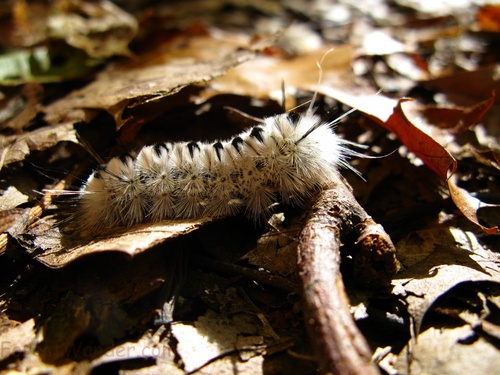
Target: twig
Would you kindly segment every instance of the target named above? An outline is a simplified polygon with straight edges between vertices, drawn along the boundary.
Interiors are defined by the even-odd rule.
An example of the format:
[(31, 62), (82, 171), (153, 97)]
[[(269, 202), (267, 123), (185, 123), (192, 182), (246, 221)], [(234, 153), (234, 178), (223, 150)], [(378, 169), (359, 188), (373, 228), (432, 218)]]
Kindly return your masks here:
[(291, 293), (297, 291), (296, 285), (292, 282), (282, 277), (254, 269), (220, 261), (213, 260), (206, 257), (198, 257), (193, 261), (201, 267), (207, 267), (232, 274), (242, 276), (256, 281), (259, 283), (281, 289)]
[(354, 242), (359, 250), (355, 258), (358, 262), (355, 271), (362, 283), (372, 285), (386, 285), (398, 269), (394, 247), (389, 237), (380, 226), (376, 224), (356, 201), (350, 190), (340, 176), (321, 192), (311, 210), (301, 235), (298, 250), (299, 262), (298, 266), (303, 292), (305, 319), (323, 374), (377, 374), (378, 370), (371, 360), (371, 352), (364, 338), (357, 328), (349, 310), (349, 301), (345, 291), (340, 270), (340, 248), (343, 242), (348, 242), (354, 236), (358, 237)]

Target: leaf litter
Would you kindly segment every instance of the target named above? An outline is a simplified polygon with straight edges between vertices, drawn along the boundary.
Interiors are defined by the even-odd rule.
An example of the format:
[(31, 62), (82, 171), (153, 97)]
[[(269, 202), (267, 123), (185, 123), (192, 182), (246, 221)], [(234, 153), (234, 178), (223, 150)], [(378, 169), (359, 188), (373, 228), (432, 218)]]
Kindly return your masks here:
[[(323, 61), (319, 111), (345, 105), (359, 109), (336, 130), (351, 141), (362, 141), (383, 158), (354, 160), (367, 182), (347, 176), (360, 202), (383, 223), (395, 242), (402, 270), (392, 282), (392, 290), (374, 292), (359, 288), (349, 275), (349, 257), (344, 258), (347, 293), (358, 310), (358, 323), (373, 347), (390, 348), (377, 362), (388, 373), (454, 373), (458, 368), (494, 374), (496, 348), (490, 341), (499, 326), (492, 314), (498, 310), (498, 258), (497, 215), (485, 223), (484, 209), (498, 210), (498, 140), (493, 123), (498, 110), (492, 91), (496, 88), (494, 56), (487, 39), (471, 40), (461, 20), (463, 9), (443, 6), (438, 13), (421, 11), (410, 2), (395, 2), (407, 11), (381, 3), (377, 10), (338, 3), (336, 17), (315, 7), (294, 5), (294, 10), (310, 21), (304, 25), (318, 25), (323, 45), (310, 50), (281, 49), (274, 36), (250, 38), (256, 18), (282, 17), (281, 26), (294, 17), (284, 9), (262, 7), (225, 9), (214, 7), (203, 16), (200, 7), (191, 20), (189, 8), (166, 8), (177, 14), (177, 30), (157, 30), (139, 21), (138, 29), (150, 33), (131, 57), (111, 61), (94, 76), (77, 71), (87, 81), (54, 93), (44, 86), (42, 96), (26, 96), (23, 112), (9, 112), (2, 124), (2, 174), (36, 161), (51, 168), (48, 156), (82, 143), (73, 124), (81, 122), (99, 137), (99, 125), (105, 117), (115, 129), (118, 146), (109, 141), (101, 155), (113, 155), (118, 149), (138, 147), (154, 122), (168, 133), (161, 119), (185, 118), (175, 110), (197, 113), (188, 121), (220, 111), (225, 122), (225, 107), (239, 107), (242, 98), (251, 98), (248, 108), (258, 113), (282, 101), (280, 81), (284, 81), (287, 110), (307, 100), (317, 88), (317, 63), (334, 44), (334, 51)], [(298, 296), (254, 282), (236, 269), (255, 268), (296, 281), (295, 265), (280, 258), (293, 258), (295, 232), (282, 228), (259, 239), (260, 245), (253, 252), (255, 231), (250, 223), (212, 223), (207, 221), (146, 224), (80, 243), (59, 233), (56, 213), (67, 206), (56, 201), (47, 206), (40, 222), (27, 221), (3, 237), (2, 331), (2, 342), (8, 342), (10, 350), (2, 351), (4, 367), (27, 372), (89, 372), (96, 369), (119, 368), (121, 372), (222, 373), (236, 367), (243, 373), (260, 373), (275, 366), (285, 371), (313, 371), (315, 364), (297, 308)], [(127, 54), (128, 39), (112, 31), (102, 41), (109, 54), (99, 51), (99, 36), (68, 43), (68, 47), (99, 58), (103, 64), (112, 54)], [(192, 266), (189, 257), (205, 257), (207, 252), (235, 264), (232, 269)], [(494, 9), (470, 7), (479, 14), (474, 29), (495, 33)], [(135, 33), (132, 18), (121, 11), (110, 14), (128, 22), (129, 36)], [(22, 197), (7, 209), (29, 208), (35, 201)], [(61, 9), (93, 7), (85, 2), (60, 2)], [(209, 22), (223, 18), (225, 28), (229, 23), (233, 14), (235, 22), (223, 32)], [(52, 182), (31, 180), (32, 190), (41, 191)], [(15, 22), (22, 20), (24, 1), (16, 1)], [(1, 88), (6, 103), (22, 93)], [(238, 244), (223, 226), (237, 232), (246, 245)], [(377, 40), (393, 40), (392, 51), (378, 46)], [(374, 29), (373, 19), (386, 27), (374, 34), (361, 30)], [(200, 139), (209, 138), (215, 127), (201, 129)], [(170, 12), (157, 12), (158, 19), (168, 20)], [(149, 20), (152, 14), (145, 12), (137, 20)], [(467, 291), (457, 305), (457, 291)], [(383, 339), (374, 326), (386, 328)], [(88, 31), (96, 16), (89, 12)], [(135, 363), (136, 370), (127, 369), (126, 363)], [(370, 63), (359, 69), (360, 58)], [(441, 60), (452, 51), (452, 61)], [(446, 328), (440, 325), (444, 318), (450, 320)], [(482, 358), (480, 368), (471, 358)], [(214, 107), (220, 97), (225, 106)], [(50, 301), (50, 305), (40, 307), (40, 301)], [(54, 160), (72, 160), (61, 155)]]

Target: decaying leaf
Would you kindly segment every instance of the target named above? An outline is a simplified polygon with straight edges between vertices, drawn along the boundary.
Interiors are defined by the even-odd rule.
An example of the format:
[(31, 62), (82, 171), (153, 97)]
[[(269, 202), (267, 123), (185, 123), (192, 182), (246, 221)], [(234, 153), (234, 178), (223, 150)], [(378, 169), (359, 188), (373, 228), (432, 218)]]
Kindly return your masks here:
[(481, 31), (500, 32), (500, 6), (497, 4), (492, 4), (490, 5), (485, 5), (481, 7), (478, 11), (476, 15), (477, 21), (477, 29)]
[(101, 58), (120, 54), (125, 55), (129, 54), (128, 45), (137, 32), (137, 20), (110, 1), (101, 1), (96, 3), (78, 0), (70, 0), (57, 3), (54, 11), (47, 21), (49, 38), (59, 38), (64, 40), (71, 46), (84, 50), (89, 56)]
[[(228, 321), (218, 318), (209, 312), (206, 316), (200, 317), (194, 325), (181, 323), (172, 324), (172, 333), (178, 341), (177, 350), (183, 361), (185, 370), (191, 373), (217, 360), (218, 364), (212, 365), (210, 372), (225, 373), (228, 367), (234, 366), (234, 360), (229, 356), (239, 352), (248, 359), (239, 365), (243, 371), (246, 361), (254, 362), (247, 365), (256, 366), (255, 359), (262, 365), (262, 358), (264, 338), (258, 335), (259, 328), (241, 318)], [(252, 351), (253, 355), (248, 356)], [(252, 356), (255, 360), (251, 360)]]
[(210, 217), (193, 221), (186, 220), (182, 221), (164, 221), (157, 223), (140, 225), (122, 232), (118, 230), (112, 234), (100, 238), (98, 237), (88, 243), (78, 244), (79, 240), (66, 239), (54, 225), (48, 232), (43, 225), (39, 231), (35, 228), (31, 235), (35, 237), (33, 246), (43, 251), (35, 256), (37, 260), (49, 267), (54, 268), (64, 267), (69, 263), (85, 255), (114, 251), (125, 253), (131, 256), (139, 254), (153, 247), (171, 239), (188, 233), (211, 221)]
[(399, 357), (398, 366), (403, 372), (419, 372), (453, 374), (459, 372), (483, 373), (487, 374), (494, 373), (500, 362), (495, 346), (490, 344), (490, 340), (497, 340), (499, 328), (494, 316), (499, 307), (498, 302), (500, 287), (498, 282), (487, 282), (468, 281), (457, 284), (441, 295), (426, 312), (424, 324), (409, 355), (408, 347), (404, 349)]
[(58, 82), (78, 78), (86, 75), (90, 73), (100, 61), (88, 60), (88, 57), (81, 52), (76, 51), (67, 56), (63, 52), (60, 56), (59, 51), (51, 51), (45, 46), (40, 46), (30, 50), (17, 50), (6, 53), (0, 56), (0, 84), (7, 86), (14, 86), (27, 83), (47, 83)]
[(10, 128), (16, 131), (19, 131), (28, 126), (35, 117), (41, 108), (40, 100), (43, 98), (43, 88), (40, 84), (25, 84), (20, 91), (8, 98), (6, 105), (0, 112), (0, 118), (4, 119), (0, 123), (0, 128)]
[[(366, 181), (345, 173), (359, 202), (391, 234), (402, 269), (395, 276), (370, 258), (365, 261), (373, 278), (391, 282), (391, 288), (374, 291), (357, 288), (356, 258), (363, 254), (347, 241), (339, 241), (334, 264), (350, 298), (333, 298), (331, 328), (345, 328), (352, 314), (367, 343), (364, 359), (373, 371), (378, 367), (393, 375), (413, 373), (450, 374), (460, 372), (496, 374), (498, 366), (499, 257), (496, 251), (498, 215), (499, 150), (495, 93), (498, 89), (497, 6), (478, 7), (475, 2), (378, 1), (294, 2), (286, 5), (261, 1), (161, 3), (148, 1), (120, 2), (79, 0), (37, 1), (14, 0), (0, 6), (0, 83), (9, 86), (0, 88), (0, 163), (2, 199), (0, 251), (1, 371), (21, 373), (93, 373), (114, 371), (124, 374), (311, 373), (332, 371), (313, 359), (312, 349), (324, 342), (316, 330), (307, 341), (305, 327), (322, 321), (326, 303), (318, 299), (317, 310), (306, 320), (300, 317), (313, 306), (305, 298), (319, 281), (311, 277), (309, 290), (298, 292), (295, 248), (297, 234), (274, 224), (279, 229), (257, 240), (262, 228), (237, 218), (170, 221), (111, 229), (107, 234), (71, 232), (71, 225), (59, 219), (75, 213), (53, 197), (58, 189), (76, 190), (94, 164), (76, 144), (85, 140), (103, 160), (151, 142), (225, 138), (255, 124), (255, 118), (277, 113), (285, 95), (284, 109), (302, 113), (315, 91), (316, 112), (327, 122), (345, 108), (334, 99), (360, 110), (343, 118), (334, 130), (344, 139), (367, 145), (372, 154), (389, 156), (351, 159)], [(285, 209), (286, 224), (307, 208)], [(332, 242), (319, 235), (309, 254)], [(349, 356), (357, 339), (339, 342)], [(34, 173), (31, 163), (40, 161), (42, 172)], [(66, 176), (54, 188), (54, 174)], [(306, 264), (301, 275), (315, 275)], [(376, 235), (367, 244), (378, 250)], [(327, 281), (324, 288), (330, 297), (333, 289)], [(338, 353), (323, 346), (318, 352)], [(275, 31), (283, 37), (276, 44)]]
[[(418, 157), (443, 180), (447, 182), (450, 191), (450, 195), (457, 206), (468, 219), (480, 227), (486, 232), (492, 234), (498, 231), (497, 227), (488, 228), (481, 225), (476, 215), (476, 211), (481, 207), (479, 200), (470, 196), (468, 192), (456, 186), (451, 178), (457, 167), (457, 162), (446, 148), (427, 133), (432, 127), (428, 124), (422, 123), (421, 119), (415, 117), (415, 112), (406, 110), (405, 103), (410, 99), (402, 99), (398, 101), (380, 96), (354, 96), (329, 87), (321, 86), (320, 91), (337, 99), (357, 109), (371, 117), (384, 127), (395, 134), (406, 147)], [(493, 103), (491, 98), (468, 109), (462, 110), (462, 113), (472, 113), (476, 122)], [(456, 126), (456, 113), (450, 119), (450, 127)]]
[(7, 329), (0, 334), (0, 341), (2, 344), (2, 349), (0, 352), (0, 360), (3, 361), (10, 357), (15, 355), (20, 356), (32, 350), (32, 346), (36, 345), (36, 332), (34, 328), (35, 322), (33, 318), (23, 323)]
[[(265, 47), (275, 39), (275, 36), (255, 42), (245, 47), (233, 44), (222, 46), (217, 43), (213, 54), (208, 57), (198, 50), (198, 60), (195, 55), (191, 58), (180, 57), (178, 52), (166, 52), (166, 56), (153, 56), (156, 60), (145, 66), (145, 60), (137, 66), (131, 66), (127, 64), (120, 66), (115, 66), (99, 74), (93, 82), (46, 107), (44, 111), (48, 122), (56, 123), (70, 119), (74, 122), (84, 120), (82, 111), (99, 109), (107, 111), (115, 119), (117, 130), (128, 123), (134, 123), (142, 124), (151, 119), (144, 112), (140, 118), (128, 117), (124, 112), (128, 109), (160, 100), (175, 93), (190, 84), (201, 84), (225, 73), (229, 69), (255, 57), (257, 51)], [(182, 48), (192, 51), (191, 44), (197, 41), (188, 41)], [(204, 51), (210, 51), (210, 43), (216, 43), (208, 41)], [(130, 139), (140, 129), (136, 127), (135, 131), (128, 135)], [(160, 114), (154, 113), (155, 118)]]
[[(321, 67), (323, 71), (323, 82), (336, 86), (344, 87), (351, 86), (353, 77), (350, 67), (350, 62), (354, 52), (352, 47), (348, 45), (342, 45), (334, 48), (324, 47), (318, 49), (290, 59), (281, 59), (270, 56), (261, 56), (245, 64), (230, 70), (227, 74), (214, 80), (200, 97), (206, 99), (216, 93), (227, 92), (258, 98), (270, 98), (280, 102), (285, 100), (287, 111), (296, 106), (294, 94), (298, 89), (305, 89), (315, 92), (318, 79), (318, 62), (322, 61)], [(285, 99), (281, 91), (282, 82), (285, 86)], [(328, 53), (327, 59), (323, 57)]]
[(63, 123), (53, 126), (46, 126), (33, 131), (13, 136), (0, 136), (0, 169), (11, 163), (23, 160), (33, 150), (41, 151), (51, 147), (62, 141), (66, 141), (78, 143), (74, 127), (72, 123)]
[(13, 186), (9, 186), (2, 194), (0, 197), (0, 210), (5, 211), (3, 210), (8, 210), (13, 209), (19, 205), (27, 202), (29, 198), (28, 196), (22, 193)]
[(423, 82), (424, 86), (444, 93), (449, 97), (454, 99), (459, 102), (467, 102), (467, 100), (484, 100), (484, 98), (489, 97), (495, 92), (500, 92), (500, 83), (497, 77), (499, 68), (495, 65), (490, 65), (470, 71), (464, 71), (449, 75), (440, 76)]
[(408, 310), (415, 322), (417, 331), (428, 308), (445, 292), (461, 282), (468, 281), (495, 281), (500, 280), (500, 269), (496, 260), (498, 255), (483, 249), (472, 232), (463, 231), (457, 228), (440, 226), (435, 228), (420, 231), (410, 234), (396, 244), (398, 251), (398, 258), (406, 269), (399, 274), (396, 283), (397, 287), (396, 292), (401, 295), (408, 303)]
[(15, 1), (11, 19), (5, 23), (9, 26), (3, 29), (5, 39), (14, 50), (3, 52), (0, 56), (0, 82), (5, 85), (15, 85), (28, 82), (54, 82), (81, 77), (88, 73), (106, 58), (116, 55), (129, 55), (128, 45), (136, 34), (138, 26), (136, 19), (112, 3), (106, 0), (95, 2), (80, 0), (63, 0), (52, 2), (35, 2)]
[[(256, 247), (246, 254), (245, 258), (248, 258), (250, 263), (266, 270), (273, 274), (286, 275), (290, 273), (290, 271), (295, 270), (295, 266), (297, 262), (297, 255), (296, 250), (299, 233), (299, 229), (289, 228), (285, 228), (280, 225), (279, 220), (274, 220), (272, 225), (276, 233), (269, 233), (259, 239)], [(277, 214), (275, 217), (279, 217)]]
[(495, 98), (494, 95), (487, 99), (470, 107), (457, 107), (425, 106), (421, 110), (427, 121), (434, 126), (442, 127), (456, 133), (466, 130), (479, 122), (486, 112), (490, 109), (494, 102)]
[[(132, 341), (126, 342), (111, 349), (92, 361), (90, 367), (95, 370), (114, 363), (131, 362), (135, 361), (150, 362), (153, 369), (162, 373), (176, 375), (182, 375), (186, 373), (175, 364), (175, 354), (170, 347), (168, 338), (161, 338), (166, 330), (162, 327), (153, 334), (148, 332), (137, 341)], [(138, 369), (124, 370), (125, 374), (131, 373), (136, 374), (147, 374), (153, 370), (147, 367), (143, 369)]]
[(137, 32), (137, 21), (133, 17), (111, 2), (106, 0), (95, 2), (80, 0), (65, 0), (50, 3), (36, 2), (30, 4), (23, 1), (16, 1), (17, 5), (14, 14), (15, 33), (11, 36), (11, 41), (22, 46), (31, 46), (58, 39), (64, 40), (67, 44), (84, 51), (91, 57), (107, 57), (117, 54), (128, 54), (128, 44)]
[(398, 365), (398, 370), (404, 373), (420, 373), (452, 375), (459, 373), (471, 373), (494, 374), (500, 365), (498, 358), (498, 350), (486, 340), (482, 338), (476, 339), (471, 343), (467, 342), (472, 338), (473, 332), (471, 328), (467, 326), (451, 329), (447, 329), (431, 327), (420, 335), (411, 350), (412, 356), (411, 360), (405, 356), (407, 352), (404, 347)]

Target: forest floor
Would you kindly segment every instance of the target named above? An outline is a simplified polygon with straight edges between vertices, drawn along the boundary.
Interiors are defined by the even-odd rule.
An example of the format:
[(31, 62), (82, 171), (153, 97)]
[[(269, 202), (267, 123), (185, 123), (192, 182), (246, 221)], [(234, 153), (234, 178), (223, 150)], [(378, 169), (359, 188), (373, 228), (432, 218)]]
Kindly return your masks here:
[[(0, 6), (0, 228), (0, 369), (1, 373), (56, 374), (118, 373), (123, 374), (453, 374), (497, 374), (500, 367), (500, 208), (500, 107), (495, 97), (500, 91), (500, 5), (485, 5), (478, 1), (375, 1), (168, 1), (12, 0)], [(293, 207), (278, 199), (267, 222), (254, 222), (243, 215), (149, 222), (99, 231), (77, 227), (79, 191), (94, 169), (116, 156), (137, 153), (143, 146), (163, 142), (227, 140), (267, 118), (288, 111), (305, 116), (312, 100), (316, 114), (327, 122), (338, 119), (333, 130), (357, 152), (339, 178), (318, 191), (307, 192), (307, 202)]]

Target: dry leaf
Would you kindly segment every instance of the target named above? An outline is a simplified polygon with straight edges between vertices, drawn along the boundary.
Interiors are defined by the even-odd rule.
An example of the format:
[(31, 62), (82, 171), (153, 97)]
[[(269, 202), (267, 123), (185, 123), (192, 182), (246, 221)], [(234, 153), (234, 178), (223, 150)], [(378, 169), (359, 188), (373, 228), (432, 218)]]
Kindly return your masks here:
[[(174, 51), (163, 56), (156, 56), (156, 60), (162, 57), (160, 61), (151, 61), (149, 65), (142, 64), (135, 67), (125, 63), (121, 66), (113, 66), (98, 75), (92, 83), (47, 106), (44, 110), (48, 123), (56, 123), (70, 119), (75, 122), (85, 120), (81, 111), (100, 109), (106, 111), (114, 117), (118, 129), (127, 124), (137, 122), (143, 124), (151, 119), (146, 113), (142, 113), (140, 118), (131, 118), (124, 114), (127, 109), (134, 108), (147, 103), (158, 101), (177, 92), (188, 85), (205, 83), (225, 73), (229, 69), (254, 57), (259, 50), (272, 43), (275, 36), (259, 40), (245, 48), (232, 42), (221, 48), (220, 43), (210, 42), (205, 38), (206, 43), (204, 51), (209, 51), (214, 47), (211, 57), (206, 59), (182, 58)], [(193, 41), (188, 39), (182, 48), (191, 51)], [(198, 51), (197, 57), (203, 53)], [(160, 115), (156, 112), (154, 116)], [(128, 136), (133, 137), (135, 133)]]
[(17, 42), (18, 45), (27, 46), (39, 45), (52, 39), (62, 39), (69, 45), (85, 51), (91, 57), (107, 57), (118, 54), (129, 54), (128, 45), (137, 32), (137, 21), (130, 15), (111, 2), (106, 0), (95, 2), (80, 0), (65, 0), (46, 4), (39, 2), (31, 4), (21, 1), (17, 1), (17, 5), (14, 15), (14, 20), (16, 33), (11, 37), (13, 42)]
[(408, 354), (410, 352), (408, 346), (402, 349), (397, 368), (402, 374), (437, 374), (444, 375), (467, 374), (496, 374), (500, 365), (500, 358), (496, 347), (483, 338), (478, 338), (471, 343), (467, 343), (473, 336), (474, 332), (468, 325), (456, 328), (431, 327), (418, 336), (418, 340), (411, 348), (411, 359)]
[(348, 45), (340, 45), (331, 50), (331, 47), (326, 47), (289, 59), (278, 58), (270, 56), (261, 56), (229, 71), (225, 76), (215, 79), (200, 97), (205, 100), (213, 95), (221, 93), (233, 93), (258, 98), (270, 98), (279, 102), (283, 102), (283, 94), (280, 90), (283, 82), (285, 86), (286, 111), (295, 107), (295, 94), (298, 88), (316, 91), (319, 73), (318, 62), (322, 60), (323, 83), (339, 87), (351, 86), (353, 77), (350, 67), (350, 63), (353, 53), (353, 48)]
[(424, 315), (437, 298), (456, 285), (464, 281), (500, 281), (500, 269), (498, 265), (498, 256), (489, 250), (484, 250), (474, 234), (457, 228), (439, 226), (434, 228), (418, 231), (410, 234), (395, 245), (398, 250), (398, 258), (407, 269), (399, 274), (397, 279), (392, 283), (396, 285), (396, 294), (402, 295), (408, 304), (408, 311), (414, 320), (418, 331)]
[(487, 31), (500, 32), (500, 5), (495, 4), (488, 5), (482, 6), (476, 14), (478, 30), (483, 31)]
[(17, 189), (13, 186), (9, 186), (5, 191), (3, 191), (0, 197), (0, 210), (5, 211), (3, 210), (8, 210), (13, 209), (21, 204), (25, 203), (30, 199), (27, 195), (22, 193)]
[[(479, 223), (476, 212), (481, 206), (479, 200), (473, 197), (466, 191), (456, 186), (451, 178), (457, 167), (457, 162), (447, 150), (431, 136), (421, 129), (433, 129), (429, 125), (415, 119), (415, 108), (409, 112), (412, 117), (408, 117), (405, 104), (411, 99), (402, 99), (398, 101), (380, 96), (353, 95), (321, 85), (319, 91), (351, 106), (366, 114), (388, 130), (394, 133), (405, 146), (419, 158), (443, 180), (447, 182), (453, 201), (464, 215), (487, 233), (492, 234), (498, 232), (498, 227), (486, 228)], [(494, 100), (491, 98), (468, 109), (462, 110), (462, 114), (469, 111), (473, 114), (472, 118), (477, 121), (492, 104)], [(456, 121), (456, 117), (452, 117), (451, 121)]]
[(284, 228), (281, 224), (280, 219), (282, 215), (274, 215), (269, 222), (271, 223), (273, 230), (262, 236), (258, 239), (256, 247), (244, 256), (248, 259), (250, 263), (268, 271), (274, 275), (286, 275), (295, 272), (297, 263), (297, 252), (298, 238), (300, 234), (300, 227), (294, 228)]
[(0, 342), (1, 346), (0, 355), (0, 361), (4, 361), (11, 356), (15, 355), (20, 356), (32, 350), (32, 346), (36, 345), (36, 337), (35, 322), (33, 318), (23, 323), (7, 329), (0, 334)]
[[(233, 357), (223, 359), (239, 350), (247, 352), (252, 350), (257, 361), (251, 361), (250, 365), (261, 367), (263, 360), (262, 354), (263, 348), (263, 338), (254, 334), (258, 329), (250, 324), (242, 320), (226, 320), (222, 318), (217, 318), (214, 313), (208, 312), (206, 316), (201, 316), (193, 325), (181, 323), (174, 323), (172, 326), (172, 333), (178, 342), (177, 345), (177, 351), (183, 361), (185, 370), (190, 373), (199, 369), (211, 362), (218, 360), (217, 369), (216, 373), (226, 373), (228, 365), (232, 368), (235, 365)], [(238, 339), (240, 335), (244, 335), (248, 338), (252, 336), (251, 345), (240, 345), (245, 342)], [(239, 366), (244, 366), (243, 363)]]
[(497, 79), (498, 73), (498, 65), (489, 65), (491, 66), (480, 67), (471, 71), (464, 71), (449, 75), (445, 75), (422, 82), (423, 86), (445, 93), (447, 97), (458, 103), (463, 102), (470, 103), (470, 100), (484, 100), (485, 97), (490, 97), (495, 92), (500, 92), (500, 80)]
[(66, 141), (78, 143), (75, 131), (72, 123), (62, 123), (54, 126), (46, 126), (38, 129), (31, 132), (13, 136), (0, 136), (0, 169), (11, 163), (23, 160), (33, 150), (41, 151), (51, 147), (62, 141)]
[(414, 153), (430, 168), (444, 180), (446, 180), (456, 171), (456, 162), (449, 152), (431, 137), (425, 133), (410, 120), (403, 109), (403, 103), (409, 99), (404, 99), (399, 101), (397, 105), (394, 109), (394, 113), (385, 121), (383, 126), (395, 133), (402, 142), (410, 151)]
[(427, 106), (421, 109), (422, 114), (424, 115), (429, 124), (445, 128), (455, 133), (461, 132), (478, 123), (485, 114), (491, 107), (496, 99), (494, 95), (489, 98), (470, 107), (459, 107)]
[[(497, 353), (497, 349), (493, 343), (498, 337), (499, 327), (494, 316), (499, 309), (500, 284), (496, 282), (479, 282), (467, 281), (458, 284), (439, 297), (426, 312), (424, 321), (415, 343), (407, 346), (400, 354), (399, 367), (409, 372), (413, 371), (431, 373), (453, 374), (459, 372), (490, 374), (494, 374), (500, 363), (500, 358)], [(475, 361), (469, 361), (472, 356)]]
[[(137, 341), (130, 341), (114, 347), (91, 362), (90, 367), (95, 371), (102, 366), (105, 366), (114, 363), (129, 361), (133, 361), (144, 362), (148, 360), (154, 360), (154, 370), (164, 374), (179, 375), (183, 375), (186, 373), (177, 366), (176, 361), (175, 354), (170, 347), (168, 338), (162, 340), (161, 335), (166, 332), (164, 327), (160, 327), (156, 333), (152, 334), (148, 331)], [(138, 375), (143, 374), (151, 374), (151, 368), (145, 367), (146, 368), (129, 370), (125, 369), (121, 370), (125, 374), (134, 374)]]
[(23, 86), (19, 93), (10, 97), (8, 100), (8, 104), (0, 111), (0, 118), (7, 118), (6, 122), (0, 123), (0, 128), (10, 128), (18, 132), (30, 124), (31, 120), (33, 120), (41, 107), (40, 101), (43, 95), (43, 87), (39, 84), (35, 83), (33, 84), (27, 84)]
[[(495, 31), (470, 34), (467, 30), (495, 29), (495, 10), (484, 8), (476, 26), (469, 25), (478, 8), (472, 0), (459, 3), (399, 0), (395, 2), (341, 1), (337, 3), (296, 1), (290, 4), (238, 1), (228, 5), (197, 0), (180, 4), (137, 1), (128, 4), (140, 21), (140, 32), (132, 45), (135, 55), (113, 61), (84, 87), (80, 81), (44, 85), (44, 97), (21, 95), (13, 86), (2, 91), (3, 148), (2, 153), (5, 199), (10, 207), (28, 198), (21, 219), (3, 235), (1, 271), (4, 283), (0, 291), (4, 330), (0, 341), (26, 344), (16, 353), (9, 346), (1, 369), (7, 372), (64, 373), (117, 372), (135, 374), (210, 374), (315, 373), (318, 369), (296, 308), (297, 296), (264, 284), (256, 275), (266, 272), (287, 273), (293, 269), (293, 235), (283, 228), (259, 249), (242, 258), (251, 242), (234, 229), (240, 224), (234, 218), (218, 221), (182, 241), (165, 242), (203, 226), (205, 221), (165, 222), (113, 229), (110, 234), (84, 240), (58, 231), (60, 224), (50, 214), (66, 213), (63, 205), (47, 204), (41, 222), (23, 227), (35, 197), (29, 191), (40, 190), (46, 179), (25, 178), (31, 173), (28, 163), (5, 164), (23, 160), (31, 150), (46, 149), (60, 140), (75, 142), (73, 123), (81, 121), (91, 126), (81, 128), (98, 150), (104, 135), (100, 126), (115, 118), (118, 148), (102, 151), (103, 156), (115, 155), (124, 143), (137, 139), (136, 145), (158, 141), (164, 124), (180, 138), (228, 137), (215, 132), (210, 121), (202, 137), (190, 130), (179, 137), (176, 127), (205, 118), (219, 121), (225, 114), (211, 115), (227, 104), (257, 116), (280, 112), (282, 79), (289, 110), (317, 89), (318, 63), (324, 56), (328, 44), (339, 43), (322, 61), (323, 77), (319, 92), (358, 108), (370, 117), (352, 115), (336, 129), (343, 136), (388, 152), (399, 146), (398, 139), (372, 124), (371, 118), (390, 128), (428, 167), (416, 167), (416, 158), (403, 159), (397, 152), (383, 159), (354, 158), (355, 167), (371, 178), (353, 192), (364, 195), (367, 208), (376, 206), (376, 215), (389, 217), (387, 228), (397, 243), (403, 270), (393, 282), (394, 290), (371, 293), (348, 286), (349, 300), (358, 302), (353, 310), (372, 347), (384, 343), (382, 370), (392, 373), (497, 372), (499, 330), (494, 315), (498, 310), (498, 296), (484, 294), (485, 282), (498, 287), (500, 259), (494, 250), (498, 238), (451, 227), (456, 224), (476, 229), (450, 209), (438, 176), (449, 184), (450, 195), (464, 214), (478, 225), (477, 210), (491, 227), (499, 222), (496, 212), (486, 218), (484, 200), (492, 203), (497, 191), (499, 159), (495, 113), (481, 118), (493, 101), (491, 93), (499, 88)], [(134, 28), (125, 13), (109, 11), (110, 1), (60, 0), (56, 2), (16, 0), (0, 7), (0, 44), (13, 54), (0, 56), (19, 81), (83, 77), (82, 65), (89, 62), (87, 54), (125, 53)], [(420, 106), (416, 102), (392, 100), (359, 85), (366, 81), (394, 89), (393, 98), (415, 93), (427, 102), (446, 101), (457, 106)], [(465, 310), (442, 303), (452, 294), (462, 302), (471, 296), (458, 293), (466, 283), (483, 303)], [(50, 151), (40, 153), (49, 168), (81, 160), (80, 147), (64, 148), (75, 153), (54, 162)], [(254, 37), (293, 23), (279, 45)], [(355, 61), (363, 42), (373, 56)], [(367, 62), (363, 75), (353, 74), (352, 63)], [(35, 45), (34, 49), (10, 50), (16, 32), (18, 45)], [(319, 96), (318, 113), (334, 100)], [(251, 125), (237, 119), (238, 129), (228, 126), (228, 133)], [(248, 262), (267, 271), (247, 272)], [(52, 20), (57, 33), (50, 37), (47, 21)], [(36, 347), (42, 332), (37, 327), (43, 327), (46, 342)], [(144, 124), (149, 124), (138, 140), (135, 136)], [(458, 187), (458, 183), (477, 193), (477, 197)], [(154, 335), (150, 330), (152, 324), (162, 324)], [(460, 172), (448, 178), (456, 163)], [(14, 319), (27, 325), (12, 328)], [(20, 244), (29, 254), (19, 257)], [(13, 202), (8, 194), (18, 189)], [(175, 289), (176, 298), (167, 295)], [(491, 233), (497, 228), (482, 228)], [(394, 361), (399, 354), (398, 370)]]
[[(51, 268), (60, 268), (81, 257), (86, 255), (111, 251), (122, 252), (132, 256), (139, 254), (153, 247), (171, 239), (188, 233), (211, 221), (210, 217), (194, 221), (183, 220), (169, 221), (164, 221), (157, 223), (152, 223), (136, 226), (127, 230), (123, 233), (118, 230), (114, 233), (106, 237), (97, 238), (85, 244), (78, 244), (79, 241), (71, 238), (67, 239), (60, 233), (57, 227), (53, 226), (49, 231), (41, 225), (39, 233), (35, 227), (31, 233), (36, 237), (32, 246), (43, 251), (34, 257), (42, 263)], [(67, 241), (74, 243), (68, 247)], [(48, 223), (50, 228), (52, 223)]]

